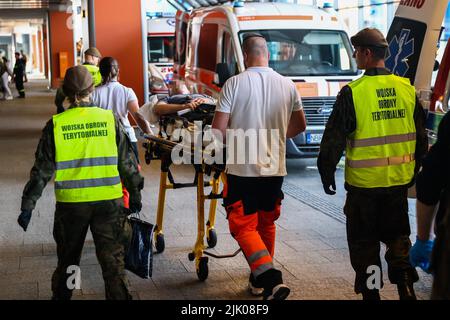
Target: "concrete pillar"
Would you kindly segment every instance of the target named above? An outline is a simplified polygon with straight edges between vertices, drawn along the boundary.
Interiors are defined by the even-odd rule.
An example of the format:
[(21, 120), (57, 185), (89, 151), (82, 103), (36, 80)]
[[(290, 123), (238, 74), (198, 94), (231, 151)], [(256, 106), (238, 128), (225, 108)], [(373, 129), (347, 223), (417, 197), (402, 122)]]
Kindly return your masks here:
[(38, 31), (37, 38), (38, 36), (38, 54), (39, 58), (38, 59), (39, 71), (40, 73), (44, 73), (44, 65), (43, 58), (45, 53), (44, 52), (44, 46), (43, 42), (44, 40), (42, 36), (42, 32), (40, 28)]
[[(95, 9), (95, 0), (88, 0), (88, 13), (89, 11), (88, 18), (89, 39), (89, 47), (96, 47), (96, 38)], [(107, 2), (111, 2), (113, 1), (109, 1)], [(101, 5), (105, 5), (104, 3)]]
[[(144, 85), (143, 62), (142, 25), (141, 12), (142, 8), (141, 4), (141, 0), (129, 0), (125, 2), (121, 0), (109, 0), (107, 1), (95, 1), (95, 16), (96, 46), (104, 56), (112, 56), (118, 60), (120, 67), (120, 82), (126, 86), (131, 87), (135, 92), (141, 105), (144, 100)], [(91, 11), (87, 14), (91, 15)]]

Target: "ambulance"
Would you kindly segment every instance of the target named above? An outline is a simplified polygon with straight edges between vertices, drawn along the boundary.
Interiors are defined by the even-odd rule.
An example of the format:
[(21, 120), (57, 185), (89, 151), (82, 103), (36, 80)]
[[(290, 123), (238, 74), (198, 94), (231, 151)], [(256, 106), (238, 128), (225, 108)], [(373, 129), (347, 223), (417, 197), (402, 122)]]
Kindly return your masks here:
[(325, 125), (332, 110), (337, 94), (342, 87), (357, 77), (359, 73), (352, 55), (353, 51), (345, 28), (332, 9), (304, 5), (281, 3), (235, 2), (233, 3), (195, 9), (190, 12), (176, 12), (176, 48), (175, 52), (173, 91), (181, 92), (185, 89), (192, 93), (202, 93), (218, 97), (221, 87), (228, 78), (245, 70), (242, 51), (242, 39), (247, 32), (257, 32), (263, 35), (267, 41), (270, 57), (269, 66), (279, 73), (293, 80), (302, 97), (307, 123), (306, 131), (287, 141), (287, 156), (291, 158), (311, 158), (317, 156)]
[(175, 44), (175, 20), (173, 16), (171, 17), (158, 17), (147, 20), (147, 27), (148, 35), (147, 39), (148, 45), (148, 66), (150, 94), (168, 94), (169, 90), (169, 86), (173, 76), (173, 60)]

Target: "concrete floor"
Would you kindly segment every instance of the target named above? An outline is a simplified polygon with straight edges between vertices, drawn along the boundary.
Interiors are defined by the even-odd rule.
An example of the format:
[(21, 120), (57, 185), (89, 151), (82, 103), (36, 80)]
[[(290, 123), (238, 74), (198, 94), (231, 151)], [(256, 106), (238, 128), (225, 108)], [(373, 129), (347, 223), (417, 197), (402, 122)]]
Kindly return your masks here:
[[(42, 129), (55, 110), (53, 103), (54, 92), (48, 92), (45, 81), (35, 81), (26, 84), (27, 98), (23, 100), (0, 101), (0, 190), (2, 197), (0, 211), (2, 222), (0, 226), (0, 299), (47, 299), (51, 297), (50, 280), (57, 261), (52, 233), (54, 204), (53, 183), (48, 185), (38, 203), (28, 230), (25, 234), (16, 222), (20, 207), (21, 194), (34, 160), (34, 154)], [(344, 300), (362, 298), (353, 293), (354, 274), (350, 265), (345, 232), (345, 224), (288, 195), (284, 199), (282, 215), (277, 223), (278, 229), (275, 259), (276, 266), (282, 270), (285, 281), (293, 290), (288, 299), (331, 299)], [(209, 259), (209, 278), (204, 282), (198, 281), (194, 263), (188, 260), (187, 255), (192, 249), (196, 236), (195, 189), (190, 189), (168, 190), (166, 206), (165, 233), (166, 251), (154, 256), (153, 279), (143, 280), (128, 272), (134, 299), (256, 299), (249, 295), (246, 289), (249, 271), (243, 255), (230, 259)], [(75, 292), (74, 299), (104, 299), (104, 287), (91, 236), (88, 235), (81, 263), (82, 277), (81, 289)], [(149, 166), (143, 164), (143, 171), (146, 181), (143, 197), (143, 218), (150, 222), (155, 223), (159, 178), (159, 164), (156, 160)], [(217, 212), (218, 245), (211, 251), (222, 254), (236, 251), (237, 245), (229, 234), (224, 210), (220, 205)], [(432, 278), (419, 271), (421, 279), (415, 286), (418, 299), (429, 299)], [(176, 179), (185, 182), (192, 180), (193, 169), (187, 166), (180, 166), (173, 169)], [(291, 161), (288, 182), (302, 186), (301, 169), (296, 169)], [(381, 293), (383, 299), (397, 299), (396, 287), (386, 283)], [(312, 192), (320, 189), (319, 179), (311, 176), (306, 184)], [(342, 205), (342, 198), (335, 198), (335, 205)], [(384, 278), (387, 282), (386, 267), (384, 262)]]

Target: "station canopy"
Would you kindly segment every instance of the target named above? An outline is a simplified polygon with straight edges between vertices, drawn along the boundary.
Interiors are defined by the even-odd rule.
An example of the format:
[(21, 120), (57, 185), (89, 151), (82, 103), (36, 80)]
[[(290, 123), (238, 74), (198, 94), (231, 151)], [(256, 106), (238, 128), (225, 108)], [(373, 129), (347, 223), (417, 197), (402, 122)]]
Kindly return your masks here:
[(65, 5), (69, 3), (69, 0), (0, 0), (0, 10), (3, 9), (47, 9), (53, 6), (61, 5)]
[(183, 10), (186, 11), (197, 8), (204, 7), (212, 6), (224, 3), (231, 2), (228, 0), (167, 0), (170, 4), (179, 10)]

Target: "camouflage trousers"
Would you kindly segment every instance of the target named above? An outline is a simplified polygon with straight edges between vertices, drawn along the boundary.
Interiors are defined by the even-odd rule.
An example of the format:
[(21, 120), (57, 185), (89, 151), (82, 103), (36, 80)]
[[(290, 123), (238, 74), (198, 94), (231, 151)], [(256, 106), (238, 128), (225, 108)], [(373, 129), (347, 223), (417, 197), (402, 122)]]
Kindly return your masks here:
[[(349, 248), (351, 264), (356, 273), (354, 289), (357, 294), (369, 289), (367, 285), (368, 278), (372, 275), (374, 271), (368, 271), (369, 266), (378, 266), (381, 272), (380, 247), (380, 242), (384, 243), (387, 247), (385, 258), (388, 265), (388, 276), (391, 283), (396, 284), (406, 282), (416, 282), (418, 278), (417, 272), (411, 265), (409, 261), (409, 250), (411, 246), (410, 237), (410, 227), (408, 213), (407, 188), (388, 190), (348, 190), (344, 211), (346, 216), (347, 238)], [(383, 286), (382, 275), (379, 287)]]
[(84, 203), (57, 203), (55, 215), (53, 235), (57, 245), (58, 264), (52, 278), (53, 299), (62, 300), (71, 299), (73, 288), (69, 288), (67, 281), (72, 274), (68, 271), (70, 266), (79, 266), (83, 247), (89, 227), (94, 240), (97, 257), (101, 267), (105, 285), (106, 299), (122, 300), (131, 299), (128, 289), (128, 282), (124, 267), (124, 259), (125, 245), (129, 242), (130, 231), (123, 209), (123, 199), (113, 200)]

